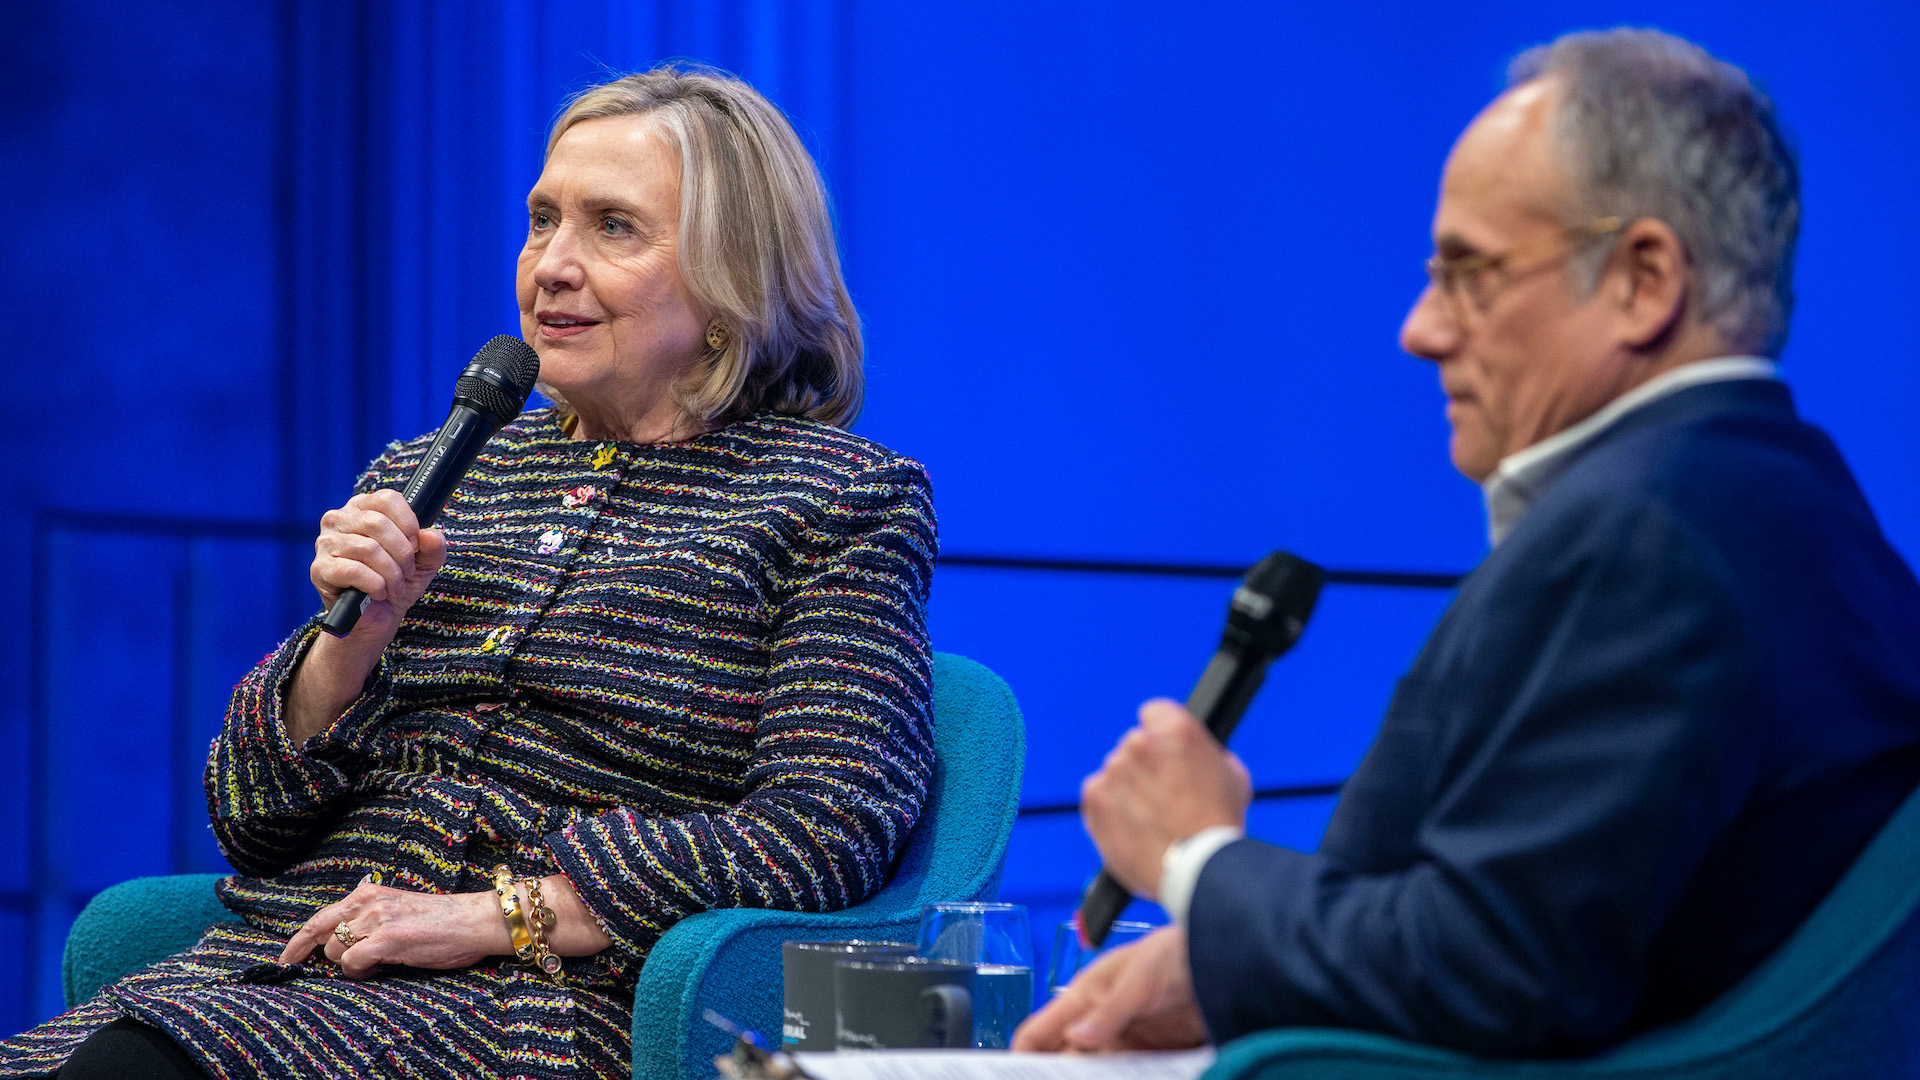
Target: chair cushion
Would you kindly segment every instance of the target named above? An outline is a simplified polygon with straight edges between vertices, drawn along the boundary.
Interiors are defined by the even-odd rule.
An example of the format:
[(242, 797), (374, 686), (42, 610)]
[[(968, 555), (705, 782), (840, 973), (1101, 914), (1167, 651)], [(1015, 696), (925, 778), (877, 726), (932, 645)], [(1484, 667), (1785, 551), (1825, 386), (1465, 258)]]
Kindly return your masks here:
[(112, 886), (95, 896), (80, 913), (66, 939), (63, 957), (63, 990), (68, 1008), (91, 998), (102, 986), (195, 944), (209, 924), (239, 920), (220, 903), (213, 889), (219, 875), (198, 874), (137, 878)]

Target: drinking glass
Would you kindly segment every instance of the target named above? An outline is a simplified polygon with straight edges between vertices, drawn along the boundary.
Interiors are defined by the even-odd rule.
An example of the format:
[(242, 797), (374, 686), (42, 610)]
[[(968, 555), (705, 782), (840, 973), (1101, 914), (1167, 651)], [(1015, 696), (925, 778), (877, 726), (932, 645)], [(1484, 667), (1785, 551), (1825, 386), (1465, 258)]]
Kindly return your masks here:
[(976, 973), (973, 997), (974, 1043), (977, 1048), (1003, 1049), (1009, 1046), (1014, 1029), (1031, 1012), (1033, 1000), (1033, 947), (1026, 908), (1016, 904), (946, 902), (923, 906), (918, 945), (919, 955), (928, 959), (973, 965)]
[(1141, 922), (1118, 921), (1113, 924), (1101, 947), (1090, 951), (1081, 943), (1077, 921), (1069, 920), (1058, 925), (1050, 960), (1047, 984), (1049, 999), (1059, 994), (1079, 972), (1091, 964), (1094, 959), (1119, 947), (1137, 942), (1160, 927)]

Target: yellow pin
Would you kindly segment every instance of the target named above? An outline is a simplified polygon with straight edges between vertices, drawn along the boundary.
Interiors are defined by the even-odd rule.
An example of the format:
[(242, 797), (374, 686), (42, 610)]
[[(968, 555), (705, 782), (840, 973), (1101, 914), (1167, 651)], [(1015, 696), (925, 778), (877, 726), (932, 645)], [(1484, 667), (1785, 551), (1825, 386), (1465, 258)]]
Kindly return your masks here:
[(612, 464), (616, 456), (616, 451), (610, 443), (602, 443), (596, 451), (592, 459), (593, 468), (597, 470), (602, 469)]

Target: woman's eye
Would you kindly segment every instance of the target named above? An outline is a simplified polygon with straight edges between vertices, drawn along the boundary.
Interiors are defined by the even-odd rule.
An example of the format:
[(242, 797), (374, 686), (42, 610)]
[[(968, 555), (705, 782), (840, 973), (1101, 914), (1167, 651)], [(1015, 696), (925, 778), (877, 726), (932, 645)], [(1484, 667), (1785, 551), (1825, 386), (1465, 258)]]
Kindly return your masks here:
[(540, 210), (536, 210), (531, 213), (531, 227), (536, 230), (548, 227), (551, 223), (551, 217), (546, 211)]
[(606, 235), (613, 236), (624, 235), (631, 231), (630, 226), (622, 220), (615, 218), (608, 218), (603, 220), (603, 231)]

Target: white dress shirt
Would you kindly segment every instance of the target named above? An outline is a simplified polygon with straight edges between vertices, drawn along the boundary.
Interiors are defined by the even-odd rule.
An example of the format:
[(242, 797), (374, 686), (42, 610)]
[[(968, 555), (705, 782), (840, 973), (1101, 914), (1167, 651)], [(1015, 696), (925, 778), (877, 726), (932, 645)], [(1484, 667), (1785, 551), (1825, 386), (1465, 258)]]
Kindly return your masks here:
[[(1491, 546), (1501, 543), (1573, 453), (1630, 413), (1686, 388), (1714, 382), (1777, 378), (1777, 366), (1773, 360), (1754, 356), (1728, 356), (1686, 363), (1624, 393), (1587, 418), (1543, 440), (1503, 458), (1482, 486)], [(1185, 928), (1194, 890), (1207, 861), (1220, 849), (1245, 835), (1242, 829), (1224, 826), (1206, 829), (1171, 846), (1165, 853), (1157, 900), (1177, 924)]]
[(1502, 542), (1573, 452), (1632, 412), (1689, 387), (1723, 381), (1777, 378), (1777, 365), (1769, 359), (1752, 356), (1730, 356), (1690, 362), (1658, 376), (1614, 399), (1589, 417), (1541, 441), (1503, 458), (1482, 485), (1491, 547)]

